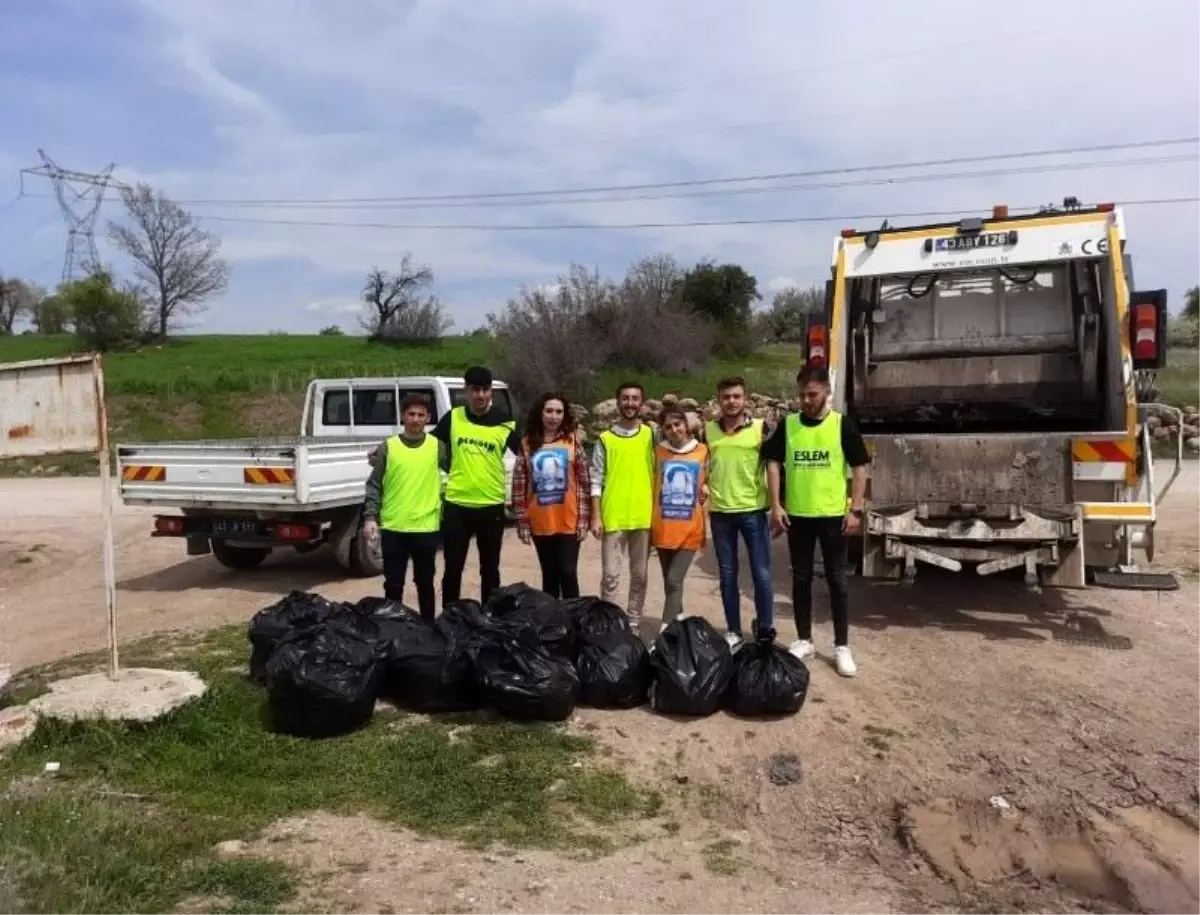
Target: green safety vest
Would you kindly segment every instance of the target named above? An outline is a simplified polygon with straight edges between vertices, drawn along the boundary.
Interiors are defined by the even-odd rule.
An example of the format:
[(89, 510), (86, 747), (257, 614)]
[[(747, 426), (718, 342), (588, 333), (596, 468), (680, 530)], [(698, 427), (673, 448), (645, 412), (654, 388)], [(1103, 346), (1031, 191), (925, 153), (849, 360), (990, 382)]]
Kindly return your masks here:
[(446, 490), (446, 500), (462, 507), (482, 507), (503, 505), (506, 494), (506, 478), (504, 457), (510, 435), (515, 427), (515, 422), (510, 420), (495, 426), (486, 426), (472, 422), (465, 407), (455, 407), (451, 413), (450, 426), (450, 470)]
[(624, 437), (608, 430), (601, 433), (600, 439), (605, 449), (605, 469), (603, 489), (601, 497), (601, 519), (605, 531), (612, 533), (650, 529), (652, 518), (654, 466), (654, 436), (651, 428), (644, 423), (636, 434)]
[(831, 411), (818, 426), (805, 426), (797, 414), (788, 415), (785, 426), (785, 509), (787, 514), (796, 517), (840, 517), (845, 515), (847, 505), (846, 486), (846, 462), (841, 443), (841, 414)]
[(441, 512), (441, 471), (439, 465), (439, 442), (431, 435), (426, 435), (420, 445), (412, 446), (405, 444), (398, 435), (387, 439), (386, 463), (382, 489), (379, 523), (381, 529), (396, 532), (431, 532), (439, 529)]
[(711, 511), (721, 513), (736, 513), (763, 510), (769, 503), (761, 454), (764, 426), (763, 419), (754, 419), (750, 425), (741, 428), (733, 434), (725, 434), (718, 420), (707, 423), (705, 437), (709, 450), (710, 462), (707, 480), (710, 492), (708, 505)]

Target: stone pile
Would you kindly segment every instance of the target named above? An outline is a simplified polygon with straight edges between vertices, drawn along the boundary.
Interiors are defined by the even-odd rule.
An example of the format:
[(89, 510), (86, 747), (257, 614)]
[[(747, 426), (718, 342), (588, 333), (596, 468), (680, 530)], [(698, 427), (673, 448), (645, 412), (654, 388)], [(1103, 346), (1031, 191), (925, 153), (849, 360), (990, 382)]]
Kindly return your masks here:
[(1182, 438), (1185, 450), (1195, 453), (1200, 452), (1200, 408), (1194, 405), (1189, 405), (1182, 408), (1183, 418), (1182, 426), (1178, 423), (1179, 418), (1177, 414), (1153, 405), (1146, 405), (1147, 423), (1151, 431), (1151, 435), (1156, 443), (1173, 444), (1178, 438)]
[[(684, 411), (693, 432), (700, 430), (706, 421), (716, 419), (720, 412), (719, 402), (714, 398), (702, 403), (692, 398), (684, 398), (668, 393), (657, 399), (648, 399), (643, 406), (642, 419), (656, 422), (664, 406), (675, 405)], [(589, 411), (579, 407), (575, 408), (576, 418), (594, 434), (609, 428), (619, 416), (617, 401), (611, 398), (595, 404)], [(789, 410), (796, 411), (799, 405), (758, 393), (752, 393), (746, 396), (748, 408), (755, 417), (776, 421)]]

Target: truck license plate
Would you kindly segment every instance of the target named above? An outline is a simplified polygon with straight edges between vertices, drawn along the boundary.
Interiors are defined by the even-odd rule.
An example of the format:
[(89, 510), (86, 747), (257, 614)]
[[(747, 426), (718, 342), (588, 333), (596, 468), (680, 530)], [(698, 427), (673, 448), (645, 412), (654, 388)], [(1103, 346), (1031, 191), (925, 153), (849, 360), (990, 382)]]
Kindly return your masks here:
[(214, 519), (211, 523), (211, 530), (213, 535), (258, 535), (258, 521), (242, 519)]

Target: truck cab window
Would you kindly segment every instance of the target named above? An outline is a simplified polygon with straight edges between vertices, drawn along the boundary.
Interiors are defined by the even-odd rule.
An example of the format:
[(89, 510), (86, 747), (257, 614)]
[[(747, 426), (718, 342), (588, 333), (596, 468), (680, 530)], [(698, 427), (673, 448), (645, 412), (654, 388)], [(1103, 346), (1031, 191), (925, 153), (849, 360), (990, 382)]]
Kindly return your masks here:
[(344, 389), (326, 391), (323, 398), (322, 413), (322, 423), (326, 426), (349, 426), (351, 422), (350, 400), (348, 390)]
[(387, 426), (396, 427), (399, 422), (395, 388), (385, 389), (355, 389), (353, 401), (354, 405), (354, 425), (359, 426)]

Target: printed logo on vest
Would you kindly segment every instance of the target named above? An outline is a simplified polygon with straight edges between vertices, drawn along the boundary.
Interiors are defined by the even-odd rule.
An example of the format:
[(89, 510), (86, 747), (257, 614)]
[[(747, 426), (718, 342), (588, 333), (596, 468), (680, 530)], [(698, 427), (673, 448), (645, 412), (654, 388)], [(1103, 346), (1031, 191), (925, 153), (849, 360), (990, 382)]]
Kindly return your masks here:
[(543, 448), (534, 454), (531, 461), (532, 469), (532, 486), (539, 505), (546, 506), (564, 504), (568, 482), (568, 468), (569, 454), (567, 448)]
[(699, 472), (700, 467), (695, 461), (663, 461), (660, 495), (660, 505), (662, 517), (666, 520), (687, 521), (692, 519), (697, 504)]
[(493, 454), (497, 452), (497, 446), (495, 442), (459, 435), (456, 440), (456, 446), (462, 448), (465, 446), (470, 446), (474, 449), (487, 452)]
[(831, 451), (819, 449), (814, 450), (806, 449), (795, 449), (793, 453), (792, 465), (800, 469), (829, 469), (831, 465)]

